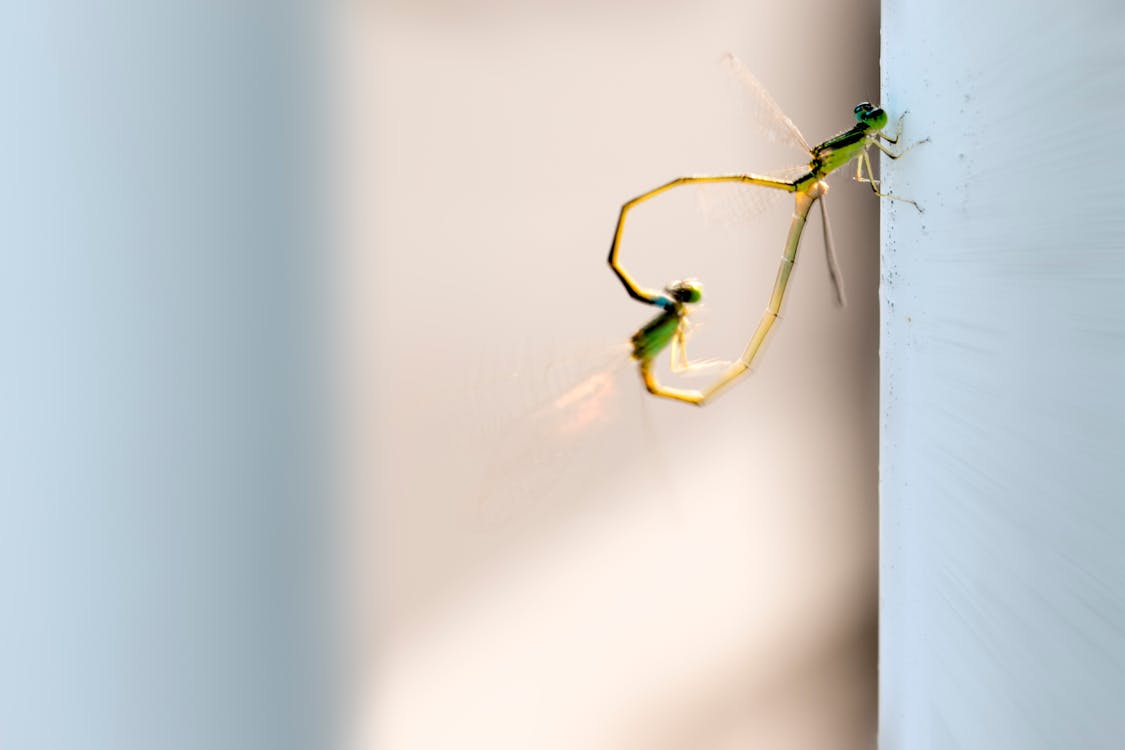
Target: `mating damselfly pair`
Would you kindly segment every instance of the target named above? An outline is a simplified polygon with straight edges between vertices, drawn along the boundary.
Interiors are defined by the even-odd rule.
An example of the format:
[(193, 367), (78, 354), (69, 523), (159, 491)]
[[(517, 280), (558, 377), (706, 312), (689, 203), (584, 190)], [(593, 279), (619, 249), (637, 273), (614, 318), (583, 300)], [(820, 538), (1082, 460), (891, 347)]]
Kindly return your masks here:
[[(749, 173), (679, 177), (627, 201), (620, 210), (609, 254), (610, 267), (633, 299), (658, 308), (658, 313), (637, 331), (628, 344), (567, 359), (568, 345), (548, 354), (537, 352), (512, 365), (506, 378), (485, 396), (487, 418), (474, 420), (482, 430), (476, 445), (489, 444), (492, 457), (484, 463), (474, 511), (479, 521), (506, 526), (573, 508), (573, 499), (624, 463), (649, 460), (660, 451), (654, 430), (642, 430), (649, 438), (623, 440), (611, 431), (629, 410), (649, 418), (641, 402), (648, 397), (643, 390), (622, 386), (630, 355), (637, 362), (645, 388), (656, 396), (701, 406), (748, 372), (779, 315), (806, 222), (814, 203), (820, 202), (830, 274), (839, 304), (845, 300), (825, 211), (826, 176), (856, 161), (855, 178), (881, 197), (918, 204), (882, 191), (868, 152), (873, 147), (896, 159), (908, 149), (891, 149), (901, 141), (901, 120), (888, 132), (888, 115), (868, 102), (854, 107), (854, 127), (812, 147), (758, 82), (732, 55), (723, 58), (749, 95), (764, 134), (794, 146), (807, 156), (807, 162), (784, 177)], [(793, 195), (795, 203), (768, 304), (748, 342), (736, 325), (720, 325), (728, 346), (745, 348), (734, 362), (689, 360), (685, 349), (690, 327), (699, 325), (693, 309), (703, 298), (702, 283), (691, 278), (670, 283), (661, 290), (644, 287), (623, 265), (623, 255), (634, 263), (642, 253), (660, 269), (653, 274), (666, 279), (686, 271), (700, 271), (698, 252), (704, 244), (711, 259), (701, 267), (718, 274), (753, 250), (751, 244), (773, 248), (785, 228), (781, 213), (776, 215), (778, 236), (759, 244), (757, 231), (723, 231), (708, 235), (707, 243), (696, 243), (698, 207), (689, 206), (692, 191), (673, 190), (688, 185), (714, 186), (712, 196), (727, 200), (744, 185), (753, 209), (764, 207), (758, 197)], [(740, 272), (712, 280), (710, 300), (725, 299), (738, 306), (736, 321), (751, 313), (743, 307), (746, 286), (757, 274), (740, 265)], [(713, 380), (696, 391), (660, 382), (653, 369), (663, 351), (670, 351), (673, 374), (691, 372)], [(632, 209), (666, 193), (670, 199), (650, 203), (656, 214), (638, 221)], [(769, 266), (757, 270), (765, 276), (772, 272), (772, 261), (760, 254)], [(664, 482), (656, 473), (645, 472), (646, 479)], [(567, 498), (567, 502), (549, 503), (547, 497)], [(496, 399), (510, 407), (496, 409)], [(580, 488), (572, 474), (583, 477)], [(566, 468), (580, 466), (578, 474)]]
[[(812, 147), (755, 77), (729, 52), (723, 61), (743, 83), (763, 114), (770, 120), (768, 126), (785, 141), (801, 149), (810, 159), (792, 178), (752, 174), (703, 175), (679, 177), (631, 199), (621, 207), (608, 258), (609, 264), (633, 300), (658, 307), (661, 312), (632, 336), (632, 353), (647, 391), (657, 396), (701, 406), (722, 390), (747, 374), (780, 312), (804, 227), (813, 204), (820, 201), (826, 256), (838, 303), (844, 304), (844, 292), (832, 242), (824, 196), (829, 188), (824, 178), (856, 160), (855, 180), (868, 185), (877, 197), (910, 203), (919, 211), (923, 210), (915, 201), (881, 191), (868, 152), (873, 147), (895, 160), (910, 149), (894, 150), (902, 135), (902, 116), (897, 121), (893, 136), (887, 133), (888, 117), (884, 110), (866, 101), (854, 107), (855, 126)], [(619, 259), (626, 221), (631, 209), (667, 191), (683, 186), (734, 183), (793, 193), (795, 208), (767, 308), (740, 357), (726, 364), (721, 374), (703, 389), (685, 389), (661, 384), (652, 371), (654, 360), (664, 349), (670, 349), (674, 373), (699, 369), (704, 363), (693, 362), (686, 355), (687, 319), (691, 306), (702, 299), (702, 283), (693, 278), (670, 283), (662, 291), (641, 286), (626, 270)]]

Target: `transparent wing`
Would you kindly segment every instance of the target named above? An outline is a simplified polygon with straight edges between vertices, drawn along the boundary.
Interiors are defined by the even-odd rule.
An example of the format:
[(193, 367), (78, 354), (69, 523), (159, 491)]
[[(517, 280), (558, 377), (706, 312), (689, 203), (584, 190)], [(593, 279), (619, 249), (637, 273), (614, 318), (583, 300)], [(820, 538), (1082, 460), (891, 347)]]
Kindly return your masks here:
[(480, 457), (480, 472), (470, 500), (475, 524), (491, 527), (530, 523), (537, 517), (578, 505), (611, 474), (620, 461), (639, 448), (636, 427), (640, 420), (640, 399), (637, 391), (644, 392), (624, 346), (602, 349), (598, 355), (562, 360), (542, 354), (527, 356), (525, 361), (506, 368), (508, 374), (498, 382), (474, 389), (475, 430), (469, 450)]
[(827, 206), (823, 194), (819, 199), (821, 211), (823, 238), (828, 272), (835, 291), (837, 305), (841, 307), (846, 306), (846, 298), (842, 273), (839, 264), (831, 231)]
[(811, 147), (795, 125), (784, 113), (776, 102), (761, 83), (733, 53), (727, 52), (722, 56), (722, 62), (749, 96), (745, 97), (747, 109), (752, 121), (771, 142), (789, 144), (798, 149), (806, 156), (811, 152)]
[[(749, 222), (757, 218), (767, 209), (784, 200), (792, 201), (792, 194), (784, 191), (743, 183), (704, 183), (696, 186), (698, 208), (707, 225), (735, 226)], [(803, 165), (770, 172), (766, 175), (784, 180), (792, 180), (807, 173), (809, 167)]]
[[(763, 213), (776, 207), (779, 202), (793, 200), (792, 193), (740, 183), (721, 184), (707, 183), (697, 186), (697, 205), (706, 226), (730, 229), (745, 225), (756, 224)], [(820, 206), (822, 239), (828, 273), (835, 293), (835, 301), (840, 308), (846, 306), (845, 286), (832, 233), (826, 201), (823, 196), (818, 199)], [(799, 168), (770, 175), (787, 180), (802, 175), (806, 170)], [(789, 216), (775, 212), (770, 214), (771, 220), (787, 227)]]

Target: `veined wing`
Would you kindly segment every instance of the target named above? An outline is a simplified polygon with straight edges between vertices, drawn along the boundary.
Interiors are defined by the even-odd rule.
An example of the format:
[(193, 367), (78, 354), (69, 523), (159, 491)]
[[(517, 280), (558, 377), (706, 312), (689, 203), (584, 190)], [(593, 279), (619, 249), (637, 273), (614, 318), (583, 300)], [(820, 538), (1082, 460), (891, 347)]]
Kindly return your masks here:
[[(744, 183), (703, 183), (697, 187), (697, 199), (699, 210), (707, 224), (728, 227), (748, 223), (782, 198), (792, 201), (792, 194), (786, 192)], [(831, 231), (826, 201), (823, 196), (818, 199), (820, 206), (823, 243), (829, 276), (834, 288), (837, 305), (842, 307), (847, 305), (843, 279)], [(785, 180), (791, 180), (804, 175), (808, 167), (796, 167), (768, 175)]]
[(733, 53), (727, 52), (722, 56), (722, 62), (740, 83), (749, 95), (747, 104), (752, 118), (756, 125), (771, 141), (789, 144), (799, 149), (807, 156), (812, 150), (809, 144), (799, 130), (787, 116), (761, 83)]
[[(793, 201), (793, 194), (782, 190), (772, 189), (751, 184), (735, 182), (731, 183), (703, 183), (696, 186), (698, 209), (708, 225), (735, 226), (749, 222), (759, 216), (769, 207), (784, 199), (789, 201)], [(770, 172), (766, 176), (788, 181), (804, 175), (809, 171), (807, 165), (800, 165)]]
[(638, 420), (641, 387), (625, 344), (589, 356), (564, 362), (544, 353), (520, 356), (523, 361), (508, 368), (509, 376), (489, 387), (475, 389), (473, 421), (478, 427), (467, 449), (479, 456), (481, 472), (471, 499), (476, 524), (491, 527), (532, 522), (536, 517), (559, 511), (562, 505), (577, 505), (614, 471), (617, 461), (630, 452), (629, 443), (619, 448), (620, 433)]

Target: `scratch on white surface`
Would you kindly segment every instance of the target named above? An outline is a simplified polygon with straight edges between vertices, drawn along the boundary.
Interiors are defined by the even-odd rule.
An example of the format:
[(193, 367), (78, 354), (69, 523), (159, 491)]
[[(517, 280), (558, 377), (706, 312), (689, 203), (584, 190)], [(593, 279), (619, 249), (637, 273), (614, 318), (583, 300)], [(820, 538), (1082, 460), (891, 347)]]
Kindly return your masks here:
[(1120, 500), (1125, 481), (1125, 401), (1119, 387), (1125, 372), (1125, 221), (1117, 179), (1125, 164), (1117, 144), (1125, 106), (1107, 92), (1125, 90), (1125, 57), (1119, 43), (1125, 24), (1118, 5), (1087, 3), (1060, 14), (1045, 3), (935, 6), (888, 2), (883, 13), (884, 103), (893, 114), (908, 107), (907, 140), (928, 136), (933, 140), (887, 168), (889, 187), (924, 204), (924, 216), (887, 204), (883, 217), (881, 484), (881, 742), (887, 748), (1117, 747), (1125, 730), (1119, 695), (1125, 683), (1125, 509)]

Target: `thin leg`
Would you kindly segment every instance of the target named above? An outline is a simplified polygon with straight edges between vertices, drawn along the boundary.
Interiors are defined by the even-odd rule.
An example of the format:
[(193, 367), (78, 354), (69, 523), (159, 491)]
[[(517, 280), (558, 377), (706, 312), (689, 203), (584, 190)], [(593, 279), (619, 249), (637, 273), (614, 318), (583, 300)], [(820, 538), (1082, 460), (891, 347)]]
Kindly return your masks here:
[(869, 182), (863, 176), (863, 165), (864, 163), (862, 158), (856, 158), (856, 172), (854, 180), (858, 182), (864, 183)]
[(731, 362), (715, 359), (697, 360), (693, 361), (688, 358), (686, 350), (687, 322), (684, 318), (674, 337), (670, 349), (670, 369), (675, 374), (688, 374), (697, 372), (717, 366), (728, 366)]
[(897, 159), (918, 145), (929, 142), (931, 138), (927, 137), (913, 144), (909, 147), (899, 152), (894, 152), (883, 145), (880, 140), (892, 144), (898, 144), (902, 134), (903, 128), (903, 121), (908, 111), (904, 111), (897, 121), (895, 135), (893, 138), (881, 133), (876, 133), (876, 138), (871, 141), (882, 152), (892, 159)]
[(882, 198), (904, 202), (913, 205), (920, 213), (924, 212), (920, 205), (914, 200), (887, 193), (880, 192), (880, 182), (875, 179), (869, 155), (866, 151), (862, 151), (859, 161), (866, 169), (867, 174), (867, 178), (862, 177), (858, 164), (856, 180), (862, 183), (870, 184), (875, 195)]
[[(857, 182), (870, 185), (877, 195), (882, 195), (878, 190), (880, 185), (880, 181), (874, 177), (870, 160), (866, 150), (857, 159), (857, 168), (855, 178)], [(864, 168), (866, 171), (867, 177), (864, 176)]]
[(680, 401), (696, 405), (704, 405), (704, 396), (699, 390), (691, 390), (681, 389), (660, 385), (651, 371), (652, 363), (650, 358), (639, 363), (640, 374), (647, 390), (653, 395)]
[(893, 138), (885, 135), (881, 132), (877, 134), (878, 138), (892, 144), (897, 144), (902, 134), (903, 128), (903, 121), (909, 110), (902, 113), (897, 120), (895, 134)]
[(662, 295), (657, 291), (640, 287), (620, 264), (618, 258), (625, 221), (629, 211), (635, 206), (679, 185), (732, 182), (751, 184), (793, 192), (797, 189), (795, 183), (756, 175), (697, 176), (680, 177), (632, 199), (622, 206), (608, 257), (608, 263), (631, 297), (643, 303), (652, 304)]
[[(639, 370), (646, 389), (654, 395), (697, 405), (702, 405), (704, 398), (703, 393), (698, 390), (671, 387), (660, 384), (652, 372), (653, 358), (649, 357), (639, 361)], [(693, 372), (717, 365), (729, 365), (729, 363), (716, 360), (689, 361), (686, 352), (686, 342), (685, 321), (681, 319), (681, 323), (674, 336), (671, 345), (671, 368), (674, 373)]]
[(919, 145), (930, 142), (929, 136), (896, 153), (886, 147), (876, 140), (870, 142), (874, 145), (883, 153), (887, 155), (890, 159), (896, 160), (904, 155)]

